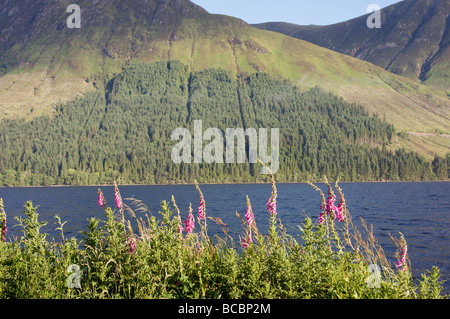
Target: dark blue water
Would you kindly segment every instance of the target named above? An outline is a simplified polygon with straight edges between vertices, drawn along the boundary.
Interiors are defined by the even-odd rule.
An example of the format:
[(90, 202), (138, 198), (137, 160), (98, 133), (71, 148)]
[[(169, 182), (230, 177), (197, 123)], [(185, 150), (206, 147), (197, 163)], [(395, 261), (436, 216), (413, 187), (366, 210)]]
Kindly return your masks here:
[[(374, 231), (388, 258), (393, 258), (396, 249), (389, 235), (399, 236), (399, 232), (403, 232), (408, 244), (408, 252), (415, 277), (436, 265), (441, 271), (446, 293), (450, 293), (450, 182), (405, 182), (401, 183), (341, 183), (349, 210), (356, 225), (361, 217), (374, 226)], [(42, 230), (57, 238), (58, 232), (54, 232), (56, 219), (52, 216), (58, 214), (63, 221), (67, 221), (64, 227), (66, 237), (75, 236), (80, 237), (80, 230), (86, 231), (87, 219), (91, 217), (104, 218), (103, 210), (97, 204), (97, 187), (35, 187), (31, 188), (0, 188), (0, 197), (3, 198), (8, 218), (9, 236), (21, 236), (20, 229), (11, 227), (17, 223), (12, 217), (19, 216), (24, 217), (23, 206), (28, 199), (38, 206), (39, 219), (47, 221), (48, 225)], [(239, 184), (237, 185), (200, 185), (205, 197), (207, 216), (219, 217), (226, 223), (231, 235), (237, 236), (242, 233), (242, 225), (235, 212), (244, 217), (246, 208), (246, 194), (250, 198), (258, 227), (263, 231), (268, 227), (268, 213), (266, 209), (266, 203), (271, 191), (271, 184)], [(306, 216), (310, 216), (316, 220), (319, 212), (320, 200), (319, 193), (306, 184), (277, 184), (278, 192), (277, 206), (278, 216), (291, 234), (299, 234), (296, 226), (301, 224)], [(200, 201), (194, 185), (184, 185), (166, 186), (120, 186), (122, 198), (134, 198), (143, 200), (153, 215), (157, 216), (162, 199), (169, 202), (173, 194), (185, 220), (190, 201), (195, 213)], [(101, 187), (109, 206), (114, 206), (114, 191), (112, 186)], [(220, 227), (209, 221), (208, 234), (220, 233)], [(325, 184), (317, 184), (322, 190), (326, 191)], [(123, 200), (127, 205), (131, 201)]]

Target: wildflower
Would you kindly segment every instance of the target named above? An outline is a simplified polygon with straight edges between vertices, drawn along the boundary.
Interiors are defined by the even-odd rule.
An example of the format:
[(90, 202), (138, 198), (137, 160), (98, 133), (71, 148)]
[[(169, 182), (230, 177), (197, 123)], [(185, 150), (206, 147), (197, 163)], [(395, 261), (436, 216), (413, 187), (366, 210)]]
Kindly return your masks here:
[(346, 205), (344, 195), (341, 188), (339, 187), (337, 182), (336, 181), (335, 187), (338, 191), (339, 195), (339, 201), (340, 201), (337, 208), (337, 216), (339, 221), (342, 222), (344, 221), (346, 213)]
[(134, 240), (130, 237), (127, 238), (127, 244), (129, 248), (128, 251), (129, 255), (130, 254), (134, 253), (135, 249), (135, 244)]
[(3, 201), (1, 197), (0, 199), (0, 219), (1, 237), (2, 235), (1, 240), (4, 242), (6, 242), (6, 235), (7, 231), (6, 220), (6, 214), (4, 210)]
[(267, 210), (268, 210), (270, 214), (275, 216), (277, 215), (276, 206), (276, 198), (269, 197), (267, 204)]
[(116, 183), (114, 183), (115, 197), (116, 206), (117, 208), (121, 208), (122, 206), (122, 199), (118, 188)]
[(341, 222), (344, 220), (344, 216), (345, 216), (343, 213), (343, 204), (341, 201), (338, 205), (338, 207), (336, 208), (337, 216), (338, 219), (340, 223)]
[[(332, 219), (337, 218), (339, 222), (343, 222), (345, 218), (345, 202), (343, 196), (340, 189), (338, 189), (340, 192), (340, 201), (337, 207), (335, 204), (336, 198), (336, 197), (330, 185), (328, 185), (328, 196), (325, 202), (321, 204), (321, 209), (325, 210), (326, 214), (331, 216)], [(323, 213), (321, 216), (319, 214), (319, 223), (323, 223)], [(322, 221), (322, 222), (320, 222), (321, 219)]]
[(402, 234), (401, 233), (401, 237), (400, 241), (401, 245), (401, 249), (400, 260), (398, 260), (396, 264), (396, 268), (400, 268), (402, 271), (406, 271), (405, 267), (403, 266), (406, 266), (406, 260), (407, 248), (407, 244)]
[(323, 218), (324, 214), (324, 213), (322, 210), (319, 214), (319, 223), (322, 224), (323, 224), (324, 220)]
[(189, 209), (189, 214), (185, 222), (184, 223), (185, 226), (184, 229), (188, 234), (191, 234), (193, 230), (195, 225), (195, 221), (194, 217), (192, 213), (192, 208), (191, 203)]
[(254, 215), (253, 213), (251, 204), (249, 199), (247, 195), (246, 197), (247, 203), (247, 207), (245, 216), (247, 223), (249, 227), (247, 235), (247, 238), (242, 240), (241, 243), (242, 247), (245, 248), (249, 247), (250, 243), (252, 243), (252, 226), (254, 223)]
[(253, 213), (251, 204), (249, 199), (247, 195), (247, 208), (245, 216), (247, 223), (250, 227), (251, 227), (254, 221), (254, 215)]
[(246, 239), (243, 239), (241, 242), (242, 247), (244, 248), (248, 248), (253, 241), (252, 238), (251, 233), (250, 231)]
[(205, 219), (205, 204), (203, 199), (201, 197), (198, 210), (199, 219)]
[(326, 201), (326, 211), (327, 215), (330, 215), (334, 220), (335, 216), (336, 207), (334, 204), (336, 197), (332, 191), (332, 190), (328, 192), (328, 197)]
[(197, 182), (198, 181), (195, 181), (195, 185), (196, 189), (199, 194), (200, 198), (200, 201), (198, 211), (199, 219), (206, 219), (205, 214), (205, 202), (203, 194)]
[(105, 202), (103, 194), (99, 188), (98, 190), (98, 203), (100, 207), (103, 207), (105, 204)]
[(271, 195), (267, 202), (267, 209), (271, 215), (272, 216), (276, 216), (277, 214), (276, 208), (277, 190), (272, 176), (272, 190)]

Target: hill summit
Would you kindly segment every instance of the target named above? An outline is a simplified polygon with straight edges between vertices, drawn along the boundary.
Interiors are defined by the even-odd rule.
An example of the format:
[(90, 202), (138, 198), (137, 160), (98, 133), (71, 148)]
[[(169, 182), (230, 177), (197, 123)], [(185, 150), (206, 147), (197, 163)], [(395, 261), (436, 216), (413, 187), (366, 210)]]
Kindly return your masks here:
[(402, 75), (445, 90), (450, 91), (450, 2), (446, 0), (405, 0), (381, 9), (381, 28), (370, 29), (366, 27), (367, 15), (336, 24), (325, 26), (305, 26), (279, 22), (272, 22), (254, 25), (258, 28), (275, 31), (314, 43), (321, 46), (370, 62), (396, 74)]

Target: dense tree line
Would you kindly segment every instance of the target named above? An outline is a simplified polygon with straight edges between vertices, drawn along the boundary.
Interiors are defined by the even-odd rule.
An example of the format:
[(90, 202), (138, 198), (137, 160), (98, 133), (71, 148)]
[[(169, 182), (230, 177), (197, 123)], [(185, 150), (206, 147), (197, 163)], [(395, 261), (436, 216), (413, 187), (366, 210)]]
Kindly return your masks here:
[(115, 180), (125, 183), (157, 183), (190, 182), (197, 178), (200, 182), (252, 182), (267, 180), (259, 172), (259, 164), (186, 164), (174, 164), (170, 156), (172, 147), (176, 144), (170, 137), (175, 128), (187, 128), (193, 133), (193, 120), (203, 120), (203, 129), (217, 127), (224, 132), (226, 128), (280, 128), (280, 168), (276, 176), (278, 181), (296, 181), (315, 180), (326, 174), (331, 178), (352, 181), (385, 180), (415, 180), (448, 179), (449, 157), (436, 157), (432, 163), (415, 153), (404, 151), (391, 152), (385, 149), (395, 133), (394, 127), (375, 116), (370, 116), (361, 106), (349, 103), (316, 87), (303, 92), (289, 83), (275, 80), (266, 74), (258, 73), (236, 79), (223, 70), (213, 69), (191, 73), (186, 66), (174, 60), (149, 64), (141, 63), (133, 65), (120, 74), (107, 86), (68, 103), (58, 105), (53, 116), (40, 116), (28, 122), (21, 120), (4, 120), (0, 122), (0, 185), (8, 186), (65, 184), (70, 185), (111, 183)]

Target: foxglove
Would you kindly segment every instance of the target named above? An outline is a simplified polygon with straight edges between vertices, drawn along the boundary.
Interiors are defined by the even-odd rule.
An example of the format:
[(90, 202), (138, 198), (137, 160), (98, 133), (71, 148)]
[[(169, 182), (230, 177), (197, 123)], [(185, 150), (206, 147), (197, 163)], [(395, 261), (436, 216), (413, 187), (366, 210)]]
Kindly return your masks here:
[(6, 220), (6, 214), (4, 210), (3, 201), (1, 197), (0, 200), (0, 220), (1, 236), (1, 240), (4, 242), (6, 242), (6, 235), (7, 231)]
[(272, 185), (272, 190), (271, 195), (267, 202), (267, 210), (269, 211), (270, 215), (274, 217), (275, 216), (277, 215), (277, 205), (276, 201), (277, 197), (277, 190), (274, 183)]
[(401, 249), (400, 260), (398, 260), (396, 264), (396, 268), (400, 268), (402, 271), (406, 271), (405, 267), (403, 266), (406, 266), (406, 260), (407, 248), (407, 244), (402, 234), (401, 237)]
[(253, 213), (251, 204), (249, 199), (247, 195), (247, 208), (245, 216), (247, 223), (250, 227), (251, 227), (254, 221), (254, 215)]
[(103, 194), (102, 193), (100, 189), (98, 189), (98, 203), (100, 207), (103, 207), (105, 203)]
[(190, 205), (189, 209), (189, 213), (187, 218), (184, 223), (184, 230), (189, 234), (191, 234), (193, 230), (195, 225), (195, 221), (194, 217), (192, 213), (192, 206)]
[(117, 208), (121, 208), (122, 206), (122, 199), (117, 185), (116, 182), (114, 186), (115, 192), (115, 200), (116, 206)]

